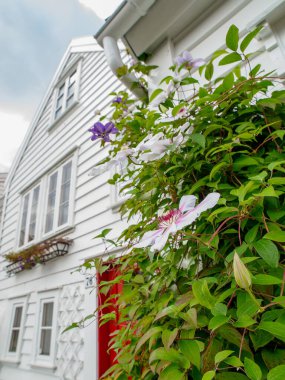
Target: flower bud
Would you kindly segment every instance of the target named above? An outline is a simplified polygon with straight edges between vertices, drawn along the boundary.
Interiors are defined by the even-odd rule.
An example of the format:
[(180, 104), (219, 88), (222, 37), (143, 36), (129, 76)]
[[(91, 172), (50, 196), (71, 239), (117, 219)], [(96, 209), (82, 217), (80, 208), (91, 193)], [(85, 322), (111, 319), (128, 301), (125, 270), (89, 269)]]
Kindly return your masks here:
[(250, 288), (251, 284), (251, 278), (250, 273), (244, 264), (241, 260), (238, 254), (235, 251), (233, 262), (233, 269), (235, 280), (238, 286), (246, 290)]

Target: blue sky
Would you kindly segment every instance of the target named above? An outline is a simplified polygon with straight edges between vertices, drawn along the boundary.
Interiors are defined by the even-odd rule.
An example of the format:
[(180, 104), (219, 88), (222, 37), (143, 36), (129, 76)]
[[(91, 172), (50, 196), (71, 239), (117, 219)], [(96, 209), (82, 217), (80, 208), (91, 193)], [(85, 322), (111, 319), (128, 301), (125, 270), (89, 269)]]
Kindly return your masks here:
[(1, 51), (0, 70), (0, 165), (9, 166), (36, 110), (71, 39), (83, 36), (94, 35), (96, 31), (103, 23), (103, 18), (107, 17), (117, 6), (120, 0), (0, 0), (0, 47)]

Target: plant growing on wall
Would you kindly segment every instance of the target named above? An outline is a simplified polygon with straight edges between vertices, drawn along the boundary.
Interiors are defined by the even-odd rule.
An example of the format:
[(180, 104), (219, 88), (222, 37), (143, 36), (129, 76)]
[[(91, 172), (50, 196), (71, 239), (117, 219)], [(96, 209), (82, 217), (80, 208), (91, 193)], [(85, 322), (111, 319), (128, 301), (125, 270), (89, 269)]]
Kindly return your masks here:
[[(124, 171), (115, 175), (110, 184), (118, 183), (129, 196), (120, 209), (129, 218), (129, 225), (118, 241), (126, 248), (123, 256), (112, 259), (112, 265), (119, 269), (118, 282), (124, 281), (124, 289), (116, 301), (120, 311), (120, 327), (110, 341), (110, 347), (117, 352), (116, 362), (105, 375), (105, 378), (118, 379), (200, 380), (285, 379), (285, 264), (284, 260), (285, 242), (285, 160), (284, 145), (285, 91), (274, 88), (281, 79), (262, 71), (261, 65), (251, 67), (247, 47), (261, 28), (255, 29), (240, 40), (238, 28), (232, 25), (226, 36), (226, 50), (215, 52), (208, 63), (192, 58), (189, 53), (184, 53), (171, 68), (172, 74), (163, 79), (159, 88), (153, 91), (148, 102), (134, 106), (126, 93), (121, 92), (113, 103), (115, 109), (112, 120), (117, 131), (111, 139), (102, 137), (102, 144), (111, 144), (110, 154), (103, 164), (109, 166), (115, 165)], [(220, 67), (229, 65), (225, 77), (214, 77), (216, 61)], [(108, 269), (111, 264), (96, 258), (95, 265), (100, 274)], [(114, 282), (101, 285), (100, 290), (106, 295)], [(111, 313), (100, 320), (102, 324), (113, 318)], [(198, 66), (201, 80), (192, 74)], [(133, 216), (139, 217), (139, 222), (133, 223)], [(104, 313), (104, 304), (99, 314)]]

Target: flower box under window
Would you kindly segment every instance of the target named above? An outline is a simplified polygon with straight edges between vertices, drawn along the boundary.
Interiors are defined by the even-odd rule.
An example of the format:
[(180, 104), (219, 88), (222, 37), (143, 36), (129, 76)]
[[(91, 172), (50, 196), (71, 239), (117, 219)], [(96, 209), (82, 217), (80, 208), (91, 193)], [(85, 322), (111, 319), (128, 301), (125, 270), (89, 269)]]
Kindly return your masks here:
[(5, 256), (6, 260), (10, 262), (6, 267), (6, 271), (8, 275), (15, 274), (22, 271), (26, 269), (32, 269), (35, 265), (39, 264), (43, 264), (57, 257), (63, 256), (68, 253), (68, 249), (72, 242), (71, 240), (62, 238), (54, 238), (32, 246), (26, 249), (16, 253), (10, 253)]

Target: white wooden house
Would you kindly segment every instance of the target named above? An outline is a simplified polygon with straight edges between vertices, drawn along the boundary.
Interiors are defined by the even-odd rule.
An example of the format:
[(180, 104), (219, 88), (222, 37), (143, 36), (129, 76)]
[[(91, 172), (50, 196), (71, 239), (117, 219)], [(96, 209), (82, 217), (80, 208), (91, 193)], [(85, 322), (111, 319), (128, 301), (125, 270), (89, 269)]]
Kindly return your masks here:
[[(97, 379), (97, 358), (96, 354), (97, 326), (95, 322), (84, 329), (77, 329), (61, 334), (64, 329), (72, 323), (93, 312), (96, 307), (96, 293), (91, 279), (86, 279), (78, 272), (72, 273), (87, 259), (104, 253), (103, 241), (92, 238), (107, 227), (113, 228), (114, 235), (118, 235), (123, 225), (116, 207), (116, 197), (107, 181), (111, 174), (106, 171), (94, 177), (89, 175), (90, 171), (107, 153), (98, 140), (91, 142), (89, 129), (98, 119), (98, 113), (110, 115), (111, 96), (110, 92), (122, 89), (122, 85), (109, 69), (103, 50), (92, 37), (72, 40), (62, 60), (13, 164), (7, 178), (1, 230), (0, 299), (0, 380), (49, 380), (53, 379), (86, 380)], [(66, 255), (24, 270), (21, 266), (11, 271), (19, 273), (8, 276), (3, 255), (11, 252), (20, 252), (56, 236), (73, 239)], [(57, 250), (50, 255), (57, 256)]]
[[(0, 380), (50, 380), (54, 379), (87, 380), (98, 380), (97, 329), (95, 322), (84, 329), (76, 329), (64, 334), (59, 333), (69, 324), (92, 312), (96, 306), (96, 293), (86, 286), (83, 276), (78, 272), (71, 274), (85, 259), (104, 254), (104, 247), (99, 239), (91, 239), (107, 227), (113, 228), (113, 236), (118, 235), (124, 224), (116, 210), (117, 199), (107, 181), (110, 175), (107, 171), (93, 177), (88, 175), (90, 169), (105, 156), (106, 150), (101, 150), (98, 142), (91, 142), (87, 130), (98, 118), (97, 111), (108, 114), (110, 98), (107, 94), (123, 86), (112, 73), (122, 64), (122, 52), (117, 46), (117, 40), (121, 38), (134, 56), (138, 57), (145, 53), (150, 55), (148, 63), (160, 64), (158, 76), (152, 79), (157, 82), (167, 74), (167, 69), (182, 51), (189, 50), (195, 58), (208, 59), (213, 51), (224, 47), (225, 34), (229, 26), (234, 23), (239, 27), (242, 35), (257, 25), (264, 24), (265, 28), (258, 39), (253, 42), (253, 50), (258, 50), (257, 60), (262, 62), (268, 71), (276, 69), (279, 75), (285, 72), (285, 0), (125, 0), (97, 33), (97, 40), (105, 52), (91, 39), (75, 40), (69, 47), (60, 65), (7, 178), (1, 231), (0, 314)], [(12, 251), (17, 251), (58, 235), (73, 239), (67, 255), (7, 277), (3, 255)], [(131, 87), (132, 76), (126, 76), (121, 79), (125, 85)]]

